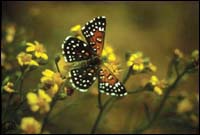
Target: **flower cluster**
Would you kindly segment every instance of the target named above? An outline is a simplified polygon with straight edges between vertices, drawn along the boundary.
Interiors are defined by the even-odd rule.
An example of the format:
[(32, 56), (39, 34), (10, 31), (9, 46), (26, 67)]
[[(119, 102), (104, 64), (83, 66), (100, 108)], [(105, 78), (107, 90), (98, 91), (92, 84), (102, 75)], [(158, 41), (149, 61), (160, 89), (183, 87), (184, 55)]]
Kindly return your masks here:
[(6, 92), (11, 93), (15, 92), (14, 87), (13, 89), (14, 84), (11, 82), (7, 82), (7, 83), (3, 88)]
[(6, 42), (9, 43), (13, 42), (15, 36), (16, 30), (16, 26), (13, 24), (8, 24), (5, 28), (6, 35), (5, 38)]
[(40, 89), (38, 90), (38, 94), (31, 92), (30, 91), (27, 95), (27, 99), (28, 103), (30, 106), (32, 111), (34, 112), (39, 111), (41, 113), (45, 113), (49, 111), (50, 109), (50, 105), (49, 105), (52, 100), (51, 98), (44, 90)]
[(198, 50), (194, 50), (191, 55), (192, 62), (196, 69), (197, 68), (200, 66), (198, 66), (199, 64), (199, 51)]
[(39, 134), (41, 130), (41, 123), (36, 120), (35, 118), (31, 117), (25, 117), (23, 118), (22, 118), (20, 126), (23, 131), (24, 134)]
[(31, 92), (30, 91), (27, 95), (27, 99), (29, 106), (30, 104), (31, 109), (33, 112), (40, 111), (40, 113), (45, 113), (49, 111), (50, 109), (50, 104), (52, 100), (52, 99), (58, 91), (59, 88), (63, 82), (63, 79), (62, 79), (60, 74), (58, 73), (56, 73), (48, 69), (47, 69), (42, 72), (41, 82), (42, 86), (41, 89), (38, 90), (38, 94)]
[(77, 24), (79, 25), (76, 25), (72, 27), (71, 26), (70, 32), (75, 34), (76, 38), (81, 39), (79, 40), (83, 40), (84, 39), (81, 31), (81, 25)]
[(177, 113), (181, 113), (179, 114), (184, 113), (191, 111), (193, 109), (193, 105), (191, 101), (187, 98), (185, 98), (179, 102), (177, 106)]
[(102, 55), (102, 59), (106, 61), (104, 62), (111, 63), (116, 61), (116, 56), (114, 52), (112, 47), (108, 44), (106, 44), (103, 50)]
[(161, 95), (163, 94), (163, 90), (167, 87), (167, 82), (164, 80), (159, 80), (156, 76), (152, 76), (148, 84), (146, 85), (149, 86), (150, 86), (149, 89), (154, 91), (156, 94)]
[(41, 79), (42, 87), (43, 89), (47, 91), (48, 94), (52, 97), (57, 93), (59, 88), (63, 82), (63, 80), (60, 73), (56, 73), (51, 70), (47, 69), (43, 71), (42, 74), (43, 75)]
[(25, 44), (27, 45), (26, 52), (20, 52), (17, 57), (18, 62), (20, 66), (39, 66), (40, 58), (43, 60), (47, 60), (48, 58), (47, 53), (46, 55), (46, 51), (44, 47), (44, 46), (37, 41), (34, 42), (35, 44), (29, 42)]
[(127, 62), (127, 66), (132, 68), (132, 71), (135, 72), (140, 72), (151, 71), (155, 72), (157, 69), (155, 65), (153, 65), (147, 57), (143, 57), (143, 53), (141, 52), (138, 52), (134, 53), (130, 54), (130, 55)]
[(183, 51), (182, 53), (179, 49), (175, 49), (174, 52), (174, 56), (179, 59), (182, 59), (184, 55), (183, 56)]
[(39, 66), (38, 62), (37, 61), (32, 59), (33, 56), (30, 54), (23, 52), (22, 52), (18, 54), (17, 59), (20, 66), (28, 65), (33, 66)]
[(41, 58), (45, 60), (49, 59), (48, 58), (47, 53), (46, 55), (46, 51), (44, 47), (44, 46), (37, 41), (34, 42), (35, 44), (29, 42), (25, 45), (29, 46), (26, 48), (26, 52), (34, 52), (34, 53), (36, 57), (37, 58)]

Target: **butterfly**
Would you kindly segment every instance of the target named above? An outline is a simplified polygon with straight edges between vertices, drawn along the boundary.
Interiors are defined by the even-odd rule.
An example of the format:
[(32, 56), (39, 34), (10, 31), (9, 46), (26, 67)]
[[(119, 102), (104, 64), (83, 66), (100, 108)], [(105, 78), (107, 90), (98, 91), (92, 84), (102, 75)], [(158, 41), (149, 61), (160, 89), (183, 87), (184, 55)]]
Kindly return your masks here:
[(65, 61), (68, 62), (74, 62), (87, 61), (85, 65), (78, 68), (72, 69), (69, 73), (70, 81), (73, 87), (78, 90), (84, 92), (88, 91), (88, 88), (94, 83), (97, 78), (98, 80), (98, 87), (100, 92), (102, 93), (106, 93), (106, 95), (118, 96), (122, 96), (127, 95), (126, 89), (123, 85), (111, 71), (104, 65), (103, 64), (101, 59), (100, 59), (103, 49), (104, 45), (104, 41), (106, 26), (106, 17), (104, 16), (99, 16), (95, 18), (86, 23), (81, 29), (82, 33), (86, 40), (86, 42), (83, 41), (75, 37), (69, 36), (65, 39), (62, 45), (62, 52), (64, 56)]

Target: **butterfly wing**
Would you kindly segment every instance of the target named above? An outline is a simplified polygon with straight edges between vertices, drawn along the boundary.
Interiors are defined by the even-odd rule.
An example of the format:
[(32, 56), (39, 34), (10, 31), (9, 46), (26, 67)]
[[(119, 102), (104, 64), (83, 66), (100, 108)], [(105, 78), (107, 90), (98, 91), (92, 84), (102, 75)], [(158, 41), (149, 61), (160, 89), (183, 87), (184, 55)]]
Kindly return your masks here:
[(106, 27), (106, 20), (105, 16), (99, 16), (90, 21), (86, 23), (86, 25), (82, 28), (82, 32), (85, 38), (89, 45), (91, 45), (94, 53), (95, 54), (98, 56), (100, 56), (102, 52), (104, 44), (104, 40)]
[(77, 61), (86, 60), (90, 58), (93, 52), (92, 53), (92, 49), (91, 46), (86, 43), (82, 41), (77, 38), (72, 37), (68, 36), (70, 37), (67, 37), (62, 45), (63, 53), (64, 57), (66, 62), (73, 62)]
[(71, 78), (70, 81), (71, 82), (73, 87), (80, 91), (85, 92), (86, 92), (89, 87), (93, 84), (96, 79), (97, 72), (98, 67), (93, 65), (88, 65), (85, 67), (74, 69), (72, 69), (69, 74), (70, 78)]
[(123, 96), (127, 95), (127, 92), (124, 86), (123, 85), (117, 78), (107, 67), (103, 66), (102, 67), (99, 71), (99, 88), (101, 93), (106, 93), (107, 95), (118, 96)]

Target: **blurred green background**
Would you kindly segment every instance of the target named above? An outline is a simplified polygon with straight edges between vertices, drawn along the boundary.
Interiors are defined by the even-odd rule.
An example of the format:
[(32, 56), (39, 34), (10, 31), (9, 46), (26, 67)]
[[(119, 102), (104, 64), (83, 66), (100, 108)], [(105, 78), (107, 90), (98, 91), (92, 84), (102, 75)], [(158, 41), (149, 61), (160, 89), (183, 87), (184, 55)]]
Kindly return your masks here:
[[(47, 68), (52, 69), (54, 59), (57, 54), (61, 54), (61, 45), (66, 36), (70, 35), (70, 28), (77, 24), (83, 25), (91, 19), (97, 16), (106, 16), (107, 20), (106, 41), (111, 44), (115, 52), (120, 60), (122, 69), (127, 70), (124, 55), (127, 51), (142, 51), (144, 55), (150, 57), (152, 63), (157, 66), (157, 71), (155, 74), (161, 79), (166, 76), (167, 67), (173, 54), (174, 49), (178, 48), (183, 51), (185, 55), (190, 55), (194, 49), (199, 49), (199, 2), (2, 2), (2, 25), (9, 23), (16, 25), (16, 31), (22, 31), (25, 41), (32, 41), (36, 40), (44, 44), (47, 49), (47, 53), (49, 57), (49, 61), (48, 65), (30, 73), (24, 84), (24, 89), (34, 88), (40, 81), (41, 71)], [(59, 102), (52, 114), (52, 118), (48, 125), (48, 130), (52, 133), (89, 133), (98, 113), (97, 102), (97, 98), (94, 94), (75, 92), (72, 96), (63, 101)], [(153, 111), (158, 103), (160, 97), (151, 93), (141, 93), (128, 96), (116, 103), (110, 111), (102, 120), (98, 128), (97, 133), (130, 133), (140, 123), (145, 119), (143, 103), (147, 103)], [(197, 131), (187, 126), (167, 123), (165, 119), (160, 119), (155, 125), (144, 133), (196, 133)], [(179, 95), (183, 93), (189, 96), (198, 93), (199, 85), (199, 78), (197, 74), (193, 74), (185, 78), (185, 81), (180, 84), (174, 95)], [(141, 74), (130, 78), (126, 85), (127, 90), (135, 88), (141, 85), (144, 78), (150, 75)], [(119, 79), (121, 80), (125, 72), (121, 72)], [(15, 46), (5, 46), (5, 48), (10, 48), (17, 47), (17, 43)], [(96, 82), (91, 89), (97, 90)], [(173, 106), (176, 110), (176, 104), (172, 105), (170, 103), (166, 105)], [(109, 96), (103, 96), (104, 100)], [(56, 115), (59, 111), (60, 113)]]

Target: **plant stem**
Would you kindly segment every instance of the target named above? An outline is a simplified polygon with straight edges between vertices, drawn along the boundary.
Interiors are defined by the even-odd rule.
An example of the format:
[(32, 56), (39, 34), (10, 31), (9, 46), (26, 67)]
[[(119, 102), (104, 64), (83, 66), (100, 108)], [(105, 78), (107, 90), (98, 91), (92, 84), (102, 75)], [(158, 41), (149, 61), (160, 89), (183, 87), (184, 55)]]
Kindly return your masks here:
[(24, 79), (24, 73), (22, 73), (22, 77), (20, 79), (19, 92), (20, 90), (20, 102), (24, 101), (23, 100), (23, 92), (22, 88)]
[(146, 87), (139, 87), (135, 89), (128, 92), (128, 94), (133, 94), (147, 90), (144, 88)]
[(98, 89), (98, 106), (101, 111), (102, 106), (101, 95), (101, 93)]
[(122, 82), (124, 85), (126, 83), (130, 76), (132, 71), (132, 70), (130, 66)]
[(111, 96), (100, 109), (98, 115), (94, 124), (91, 131), (91, 134), (94, 134), (100, 121), (102, 117), (103, 112), (107, 106), (108, 106), (110, 102), (113, 98)]
[(160, 114), (162, 109), (164, 106), (171, 92), (177, 85), (180, 80), (185, 74), (187, 71), (187, 69), (186, 69), (180, 74), (179, 75), (173, 83), (167, 88), (165, 93), (160, 103), (155, 111), (155, 112), (152, 117), (152, 118), (149, 122), (144, 124), (143, 126), (139, 126), (139, 128), (137, 128), (132, 132), (135, 133), (140, 133), (147, 129), (151, 127), (152, 125), (156, 120)]
[(22, 102), (24, 97), (23, 96), (23, 92), (22, 88), (24, 80), (24, 78), (27, 72), (30, 71), (30, 67), (29, 66), (24, 69), (21, 68), (21, 76), (19, 80), (20, 80), (19, 88), (20, 98), (20, 102)]
[[(58, 100), (57, 101), (57, 97), (61, 89), (63, 89), (63, 88), (65, 85), (66, 81), (65, 81), (54, 96), (52, 101), (50, 105), (50, 110), (49, 111), (44, 118), (43, 123), (41, 130), (41, 134), (43, 132), (45, 127), (48, 122), (50, 113), (52, 112), (53, 108), (56, 104)], [(60, 74), (60, 71), (58, 65), (58, 60), (55, 60), (56, 68), (57, 66), (57, 70)]]
[(58, 72), (60, 73), (60, 70), (58, 64), (58, 62), (55, 58), (55, 62), (56, 66)]
[[(50, 109), (48, 113), (46, 114), (44, 118), (43, 123), (41, 130), (41, 134), (43, 132), (45, 127), (48, 122), (49, 116), (52, 111), (54, 106), (55, 106), (57, 99), (55, 98), (53, 98), (53, 100), (50, 105)], [(56, 97), (56, 96), (55, 95), (55, 97)]]
[[(98, 102), (99, 108), (99, 112), (96, 119), (91, 131), (91, 134), (94, 134), (102, 117), (102, 115), (104, 111), (112, 100), (116, 98), (116, 100), (119, 98), (114, 97), (110, 97), (104, 104), (102, 107), (101, 96), (101, 94), (99, 90), (98, 97)], [(129, 68), (122, 82), (124, 85), (126, 83), (129, 78), (131, 74), (131, 68)]]

